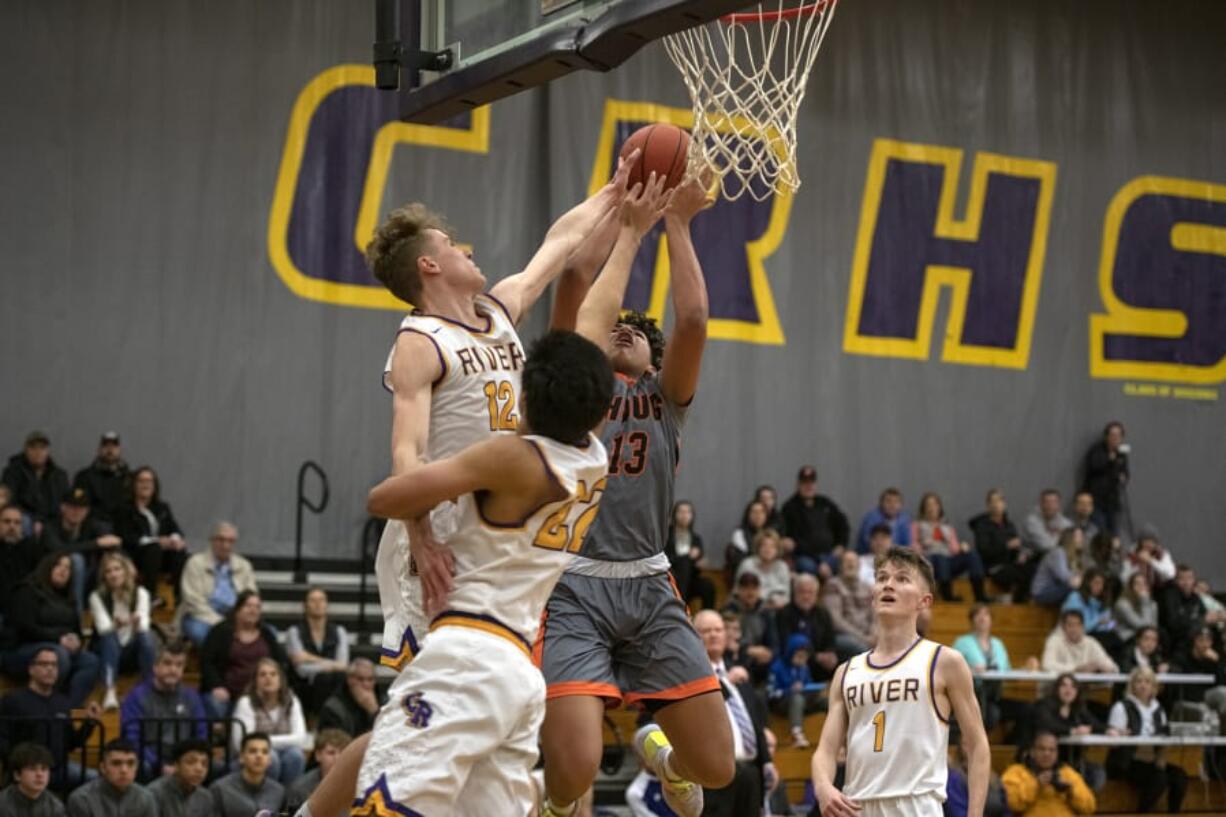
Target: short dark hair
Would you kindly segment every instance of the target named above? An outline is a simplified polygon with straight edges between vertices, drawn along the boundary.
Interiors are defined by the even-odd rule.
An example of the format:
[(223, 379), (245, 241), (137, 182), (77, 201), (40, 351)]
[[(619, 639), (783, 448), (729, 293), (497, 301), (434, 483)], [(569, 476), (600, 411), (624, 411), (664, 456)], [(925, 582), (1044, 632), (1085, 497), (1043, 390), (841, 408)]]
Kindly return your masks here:
[(1185, 563), (1179, 563), (1176, 567), (1176, 574), (1188, 572), (1192, 572), (1195, 573), (1195, 569), (1189, 564)]
[(319, 731), (314, 744), (314, 751), (317, 752), (328, 747), (333, 747), (339, 750), (343, 749), (351, 742), (352, 738), (347, 732), (337, 728), (326, 728)]
[(259, 731), (253, 731), (244, 736), (240, 744), (240, 752), (245, 751), (246, 746), (252, 741), (259, 740), (267, 743), (271, 748), (271, 737), (267, 732)]
[(429, 229), (436, 229), (450, 237), (453, 233), (444, 218), (420, 203), (411, 203), (392, 211), (368, 244), (365, 251), (365, 260), (372, 273), (392, 294), (404, 301), (417, 306), (422, 292), (422, 281), (417, 265), (417, 258), (426, 253)]
[(1059, 498), (1061, 494), (1059, 490), (1052, 488), (1046, 488), (1041, 492), (1040, 496), (1041, 498), (1053, 495)]
[(927, 559), (911, 548), (892, 546), (889, 550), (875, 559), (874, 570), (878, 569), (883, 565), (891, 563), (908, 567), (915, 571), (926, 583), (930, 593), (936, 589), (936, 582), (932, 565)]
[(991, 605), (985, 602), (974, 602), (970, 608), (968, 614), (968, 618), (972, 623), (980, 611), (986, 610), (991, 611)]
[(888, 496), (895, 496), (901, 499), (902, 495), (901, 491), (898, 488), (890, 486), (883, 490), (879, 496), (879, 502), (883, 501)]
[(658, 370), (662, 363), (662, 359), (666, 344), (665, 338), (655, 319), (639, 311), (630, 311), (625, 313), (618, 319), (617, 324), (631, 327), (640, 331), (646, 336), (651, 352), (651, 365)]
[(1125, 434), (1125, 428), (1122, 422), (1116, 420), (1112, 420), (1105, 425), (1102, 434), (1105, 439), (1109, 434), (1113, 428), (1118, 428), (1122, 434)]
[(522, 374), (526, 420), (531, 431), (571, 445), (582, 441), (588, 433), (599, 424), (609, 409), (613, 393), (613, 371), (604, 351), (587, 339), (573, 332), (553, 329), (532, 344)]
[(6, 766), (13, 772), (18, 772), (30, 767), (41, 766), (51, 769), (54, 765), (54, 757), (48, 748), (40, 743), (25, 742), (16, 745), (9, 754)]
[(137, 750), (135, 744), (131, 741), (125, 738), (116, 738), (109, 741), (103, 746), (102, 755), (104, 761), (108, 755), (116, 753), (125, 754), (136, 754)]
[(211, 750), (208, 742), (202, 739), (194, 738), (189, 738), (178, 742), (173, 746), (172, 753), (172, 758), (175, 763), (179, 762), (183, 756), (189, 753), (194, 752), (202, 753), (209, 757)]
[(25, 666), (29, 667), (37, 660), (38, 656), (44, 653), (51, 653), (57, 660), (57, 666), (58, 664), (58, 654), (52, 646), (48, 645), (38, 647), (31, 655)]
[(1060, 623), (1063, 624), (1068, 618), (1075, 617), (1084, 625), (1084, 616), (1081, 610), (1074, 608), (1070, 608), (1062, 611), (1060, 617)]
[(893, 538), (893, 532), (889, 525), (882, 523), (877, 523), (871, 527), (869, 535), (870, 540), (874, 536), (883, 535)]
[(182, 639), (177, 638), (161, 643), (157, 649), (155, 657), (155, 663), (168, 656), (186, 657), (187, 653), (187, 647)]
[(20, 514), (24, 515), (22, 510), (20, 506), (13, 502), (9, 502), (0, 506), (0, 515), (7, 511), (12, 510), (16, 511)]

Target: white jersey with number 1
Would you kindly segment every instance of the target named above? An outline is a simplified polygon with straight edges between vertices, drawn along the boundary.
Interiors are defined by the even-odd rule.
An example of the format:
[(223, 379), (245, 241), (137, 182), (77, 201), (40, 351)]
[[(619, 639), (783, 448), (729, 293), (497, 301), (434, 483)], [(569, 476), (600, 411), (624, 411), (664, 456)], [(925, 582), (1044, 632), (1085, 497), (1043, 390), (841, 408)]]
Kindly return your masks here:
[[(475, 299), (482, 320), (476, 327), (415, 310), (403, 319), (398, 333), (410, 332), (425, 336), (432, 344), (442, 371), (433, 384), (426, 461), (448, 457), (494, 434), (516, 432), (521, 378), (525, 355), (516, 330), (504, 305), (486, 293)], [(411, 573), (407, 532), (402, 522), (392, 519), (385, 528), (376, 559), (376, 572), (385, 627), (380, 661), (398, 670), (417, 653), (428, 626), (422, 607), (420, 579)], [(455, 504), (446, 502), (430, 514), (435, 540), (445, 542), (457, 525)], [(395, 354), (394, 344), (384, 369), (384, 386), (391, 390), (390, 374)]]
[(919, 637), (903, 655), (887, 665), (873, 665), (870, 651), (849, 659), (842, 681), (841, 693), (848, 717), (846, 774), (843, 794), (858, 802), (900, 798), (919, 798), (938, 805), (945, 800), (949, 727), (948, 718), (938, 710), (934, 673), (942, 646)]

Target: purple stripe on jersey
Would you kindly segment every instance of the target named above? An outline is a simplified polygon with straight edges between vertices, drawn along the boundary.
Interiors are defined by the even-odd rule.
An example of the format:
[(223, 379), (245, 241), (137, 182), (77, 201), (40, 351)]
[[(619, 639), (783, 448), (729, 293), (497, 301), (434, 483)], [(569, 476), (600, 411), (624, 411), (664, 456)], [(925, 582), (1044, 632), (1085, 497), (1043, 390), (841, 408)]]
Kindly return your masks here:
[[(428, 339), (434, 347), (439, 361), (441, 371), (439, 375), (432, 383), (432, 388), (436, 388), (442, 381), (445, 377), (448, 371), (448, 366), (445, 358), (437, 341), (430, 334), (415, 328), (407, 327), (403, 327), (397, 331), (397, 337), (402, 333), (413, 333), (418, 334)], [(388, 384), (388, 373), (385, 373), (383, 379), (384, 388), (388, 391), (394, 394), (394, 390)]]
[(410, 314), (420, 317), (428, 317), (437, 319), (460, 327), (474, 334), (489, 334), (494, 328), (492, 316), (487, 313), (484, 315), (486, 324), (484, 329), (474, 327), (460, 321), (440, 315), (432, 313), (428, 313), (415, 308)]
[(930, 666), (929, 675), (930, 695), (935, 714), (944, 723), (948, 725), (950, 720), (941, 714), (937, 705), (935, 689), (935, 672), (941, 647), (939, 644), (934, 651)]
[(532, 644), (515, 630), (493, 616), (454, 610), (446, 610), (432, 619), (432, 625), (446, 618), (458, 618), (484, 622), (495, 626), (522, 643), (531, 654)]
[(874, 664), (871, 658), (871, 651), (865, 654), (865, 661), (870, 668), (877, 670), (881, 670), (888, 669), (896, 665), (909, 655), (909, 654), (923, 639), (919, 635), (914, 643), (896, 659), (886, 664), (879, 666)]
[(508, 309), (504, 303), (490, 292), (486, 292), (482, 294), (500, 308), (510, 322), (514, 326), (516, 322), (512, 317)]

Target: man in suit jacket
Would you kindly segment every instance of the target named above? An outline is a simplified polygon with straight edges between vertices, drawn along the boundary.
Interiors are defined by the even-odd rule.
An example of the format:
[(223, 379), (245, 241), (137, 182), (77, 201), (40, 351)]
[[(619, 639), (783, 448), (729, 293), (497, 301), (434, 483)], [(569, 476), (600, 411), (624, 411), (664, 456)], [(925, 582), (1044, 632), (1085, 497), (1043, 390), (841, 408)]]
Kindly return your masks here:
[(767, 722), (765, 706), (754, 690), (743, 667), (726, 667), (723, 658), (726, 645), (725, 627), (722, 617), (716, 611), (704, 610), (695, 615), (694, 624), (703, 640), (708, 657), (724, 691), (726, 711), (732, 728), (736, 758), (736, 772), (732, 784), (722, 789), (704, 789), (704, 817), (737, 817), (760, 814), (766, 793), (777, 784), (778, 776), (770, 756), (764, 732)]

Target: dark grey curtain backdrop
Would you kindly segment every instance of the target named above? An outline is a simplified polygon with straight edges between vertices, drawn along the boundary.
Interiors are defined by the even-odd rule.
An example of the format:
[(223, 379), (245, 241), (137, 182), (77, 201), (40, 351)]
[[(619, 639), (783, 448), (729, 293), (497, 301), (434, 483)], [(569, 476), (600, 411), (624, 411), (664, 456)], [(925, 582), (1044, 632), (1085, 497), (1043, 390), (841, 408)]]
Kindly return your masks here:
[[(937, 490), (962, 533), (990, 485), (1003, 488), (1020, 519), (1047, 485), (1072, 493), (1080, 459), (1109, 418), (1125, 422), (1134, 450), (1131, 495), (1136, 521), (1156, 524), (1178, 559), (1190, 559), (1217, 582), (1226, 582), (1221, 507), (1226, 474), (1222, 402), (1129, 396), (1123, 380), (1091, 377), (1089, 316), (1104, 311), (1098, 276), (1107, 207), (1123, 185), (1144, 174), (1226, 184), (1226, 14), (1213, 2), (970, 2), (966, 0), (844, 0), (810, 85), (801, 121), (801, 178), (781, 245), (764, 263), (786, 343), (775, 346), (716, 339), (709, 344), (700, 393), (687, 426), (679, 495), (696, 501), (699, 530), (718, 553), (754, 485), (773, 482), (785, 499), (800, 464), (816, 464), (823, 486), (857, 522), (885, 485), (898, 485), (911, 510), (922, 491)], [(270, 214), (292, 108), (302, 88), (332, 65), (367, 62), (373, 26), (367, 0), (8, 2), (0, 4), (0, 342), (5, 362), (0, 393), (0, 447), (15, 453), (29, 428), (46, 429), (57, 460), (73, 471), (89, 462), (100, 431), (119, 429), (130, 462), (158, 467), (165, 494), (197, 547), (215, 518), (236, 520), (250, 552), (289, 553), (294, 533), (294, 474), (303, 459), (317, 459), (331, 475), (334, 500), (320, 521), (307, 524), (308, 555), (354, 555), (366, 489), (387, 470), (390, 401), (379, 385), (398, 314), (298, 298), (273, 271), (268, 245)], [(955, 215), (963, 217), (976, 151), (1050, 162), (1058, 168), (1028, 365), (1023, 369), (941, 362), (950, 297), (941, 297), (927, 361), (845, 353), (842, 342), (869, 157), (878, 138), (964, 150)], [(577, 75), (493, 107), (487, 155), (407, 145), (396, 147), (381, 210), (419, 198), (450, 214), (492, 278), (511, 273), (528, 258), (553, 217), (587, 193), (607, 98), (686, 107), (684, 90), (660, 48), (650, 47), (615, 73)], [(541, 332), (547, 315), (543, 304), (524, 323), (527, 339)], [(1209, 333), (1226, 337), (1221, 309)]]

